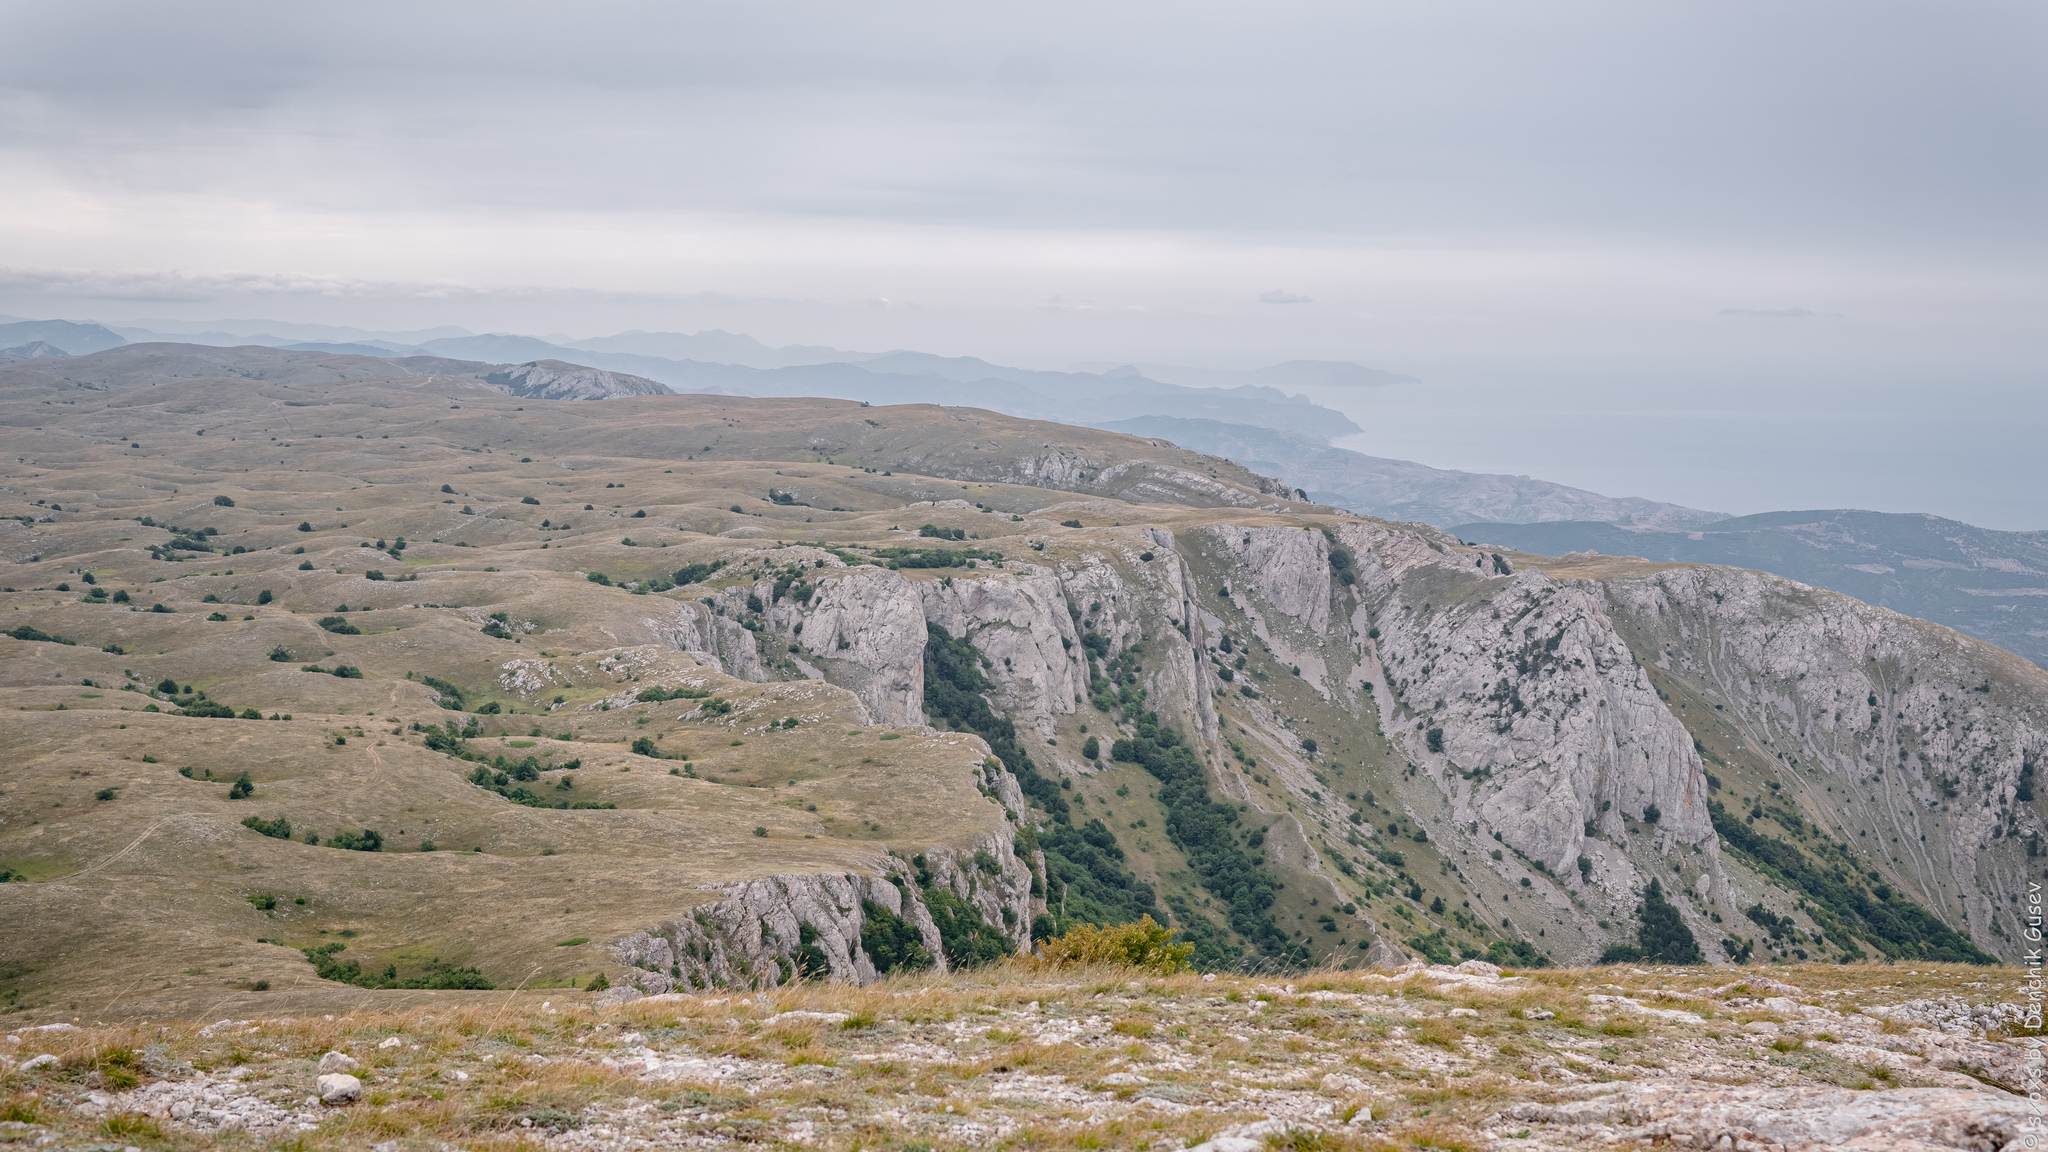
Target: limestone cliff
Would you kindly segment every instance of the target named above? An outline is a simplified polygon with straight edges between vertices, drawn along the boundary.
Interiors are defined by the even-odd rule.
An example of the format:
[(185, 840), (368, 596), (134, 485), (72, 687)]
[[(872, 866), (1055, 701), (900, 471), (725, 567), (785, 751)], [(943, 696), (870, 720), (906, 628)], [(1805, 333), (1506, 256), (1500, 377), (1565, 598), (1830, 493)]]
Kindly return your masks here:
[(1846, 846), (1857, 867), (1877, 873), (1992, 952), (2016, 960), (2022, 950), (2020, 912), (2038, 863), (2043, 823), (2032, 797), (2035, 776), (2048, 761), (2048, 674), (2025, 660), (1954, 632), (1782, 578), (1738, 569), (1684, 566), (1605, 582), (1600, 586), (1642, 659), (1668, 678), (1694, 729), (1723, 761), (1714, 770), (1727, 779), (1726, 805), (1736, 809), (1735, 792), (1750, 793), (1765, 827), (1799, 838), (1800, 825), (1774, 814), (1788, 810)]
[(1018, 855), (1015, 839), (1006, 827), (965, 844), (932, 844), (909, 861), (877, 854), (873, 874), (780, 874), (721, 887), (720, 898), (694, 907), (685, 915), (612, 942), (611, 952), (633, 970), (630, 981), (639, 991), (653, 993), (711, 987), (779, 985), (805, 975), (865, 984), (880, 975), (876, 961), (863, 946), (862, 935), (876, 906), (914, 927), (935, 970), (949, 971), (947, 942), (927, 905), (934, 891), (950, 892), (1008, 938), (1010, 948), (1029, 947), (1031, 863)]

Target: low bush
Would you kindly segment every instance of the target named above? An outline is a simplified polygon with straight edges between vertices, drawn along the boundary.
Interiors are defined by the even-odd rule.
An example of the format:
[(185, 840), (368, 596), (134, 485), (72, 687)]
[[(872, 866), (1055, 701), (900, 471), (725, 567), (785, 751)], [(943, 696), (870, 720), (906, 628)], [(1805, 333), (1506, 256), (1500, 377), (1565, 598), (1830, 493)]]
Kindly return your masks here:
[(640, 702), (664, 702), (672, 700), (685, 700), (706, 699), (712, 695), (711, 690), (682, 687), (671, 689), (655, 687), (642, 690), (635, 699)]
[(288, 840), (292, 839), (292, 825), (288, 819), (281, 816), (268, 820), (254, 816), (243, 818), (242, 825), (267, 837)]
[(1060, 966), (1106, 963), (1145, 969), (1163, 976), (1191, 968), (1192, 944), (1176, 944), (1169, 942), (1176, 930), (1160, 925), (1147, 915), (1136, 922), (1104, 927), (1085, 923), (1076, 925), (1063, 935), (1045, 940), (1042, 945), (1044, 963)]

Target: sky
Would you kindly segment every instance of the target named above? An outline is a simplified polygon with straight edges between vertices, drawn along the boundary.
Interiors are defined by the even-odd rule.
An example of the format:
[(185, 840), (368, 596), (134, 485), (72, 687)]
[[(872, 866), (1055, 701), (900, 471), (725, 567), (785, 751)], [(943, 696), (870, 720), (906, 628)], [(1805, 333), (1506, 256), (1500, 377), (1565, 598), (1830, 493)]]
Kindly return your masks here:
[[(1939, 512), (2002, 527), (2048, 528), (2024, 444), (2048, 427), (2041, 348), (2048, 265), (2048, 9), (2036, 3), (1754, 2), (1191, 4), (121, 4), (18, 1), (0, 9), (0, 314), (119, 321), (257, 316), (357, 326), (602, 335), (629, 329), (746, 331), (768, 342), (906, 348), (1040, 367), (1112, 359), (1238, 367), (1302, 358), (1350, 360), (1423, 378), (1421, 388), (1326, 397), (1368, 428), (1365, 450), (1737, 511), (1847, 504)], [(1669, 448), (1732, 441), (1728, 455)]]

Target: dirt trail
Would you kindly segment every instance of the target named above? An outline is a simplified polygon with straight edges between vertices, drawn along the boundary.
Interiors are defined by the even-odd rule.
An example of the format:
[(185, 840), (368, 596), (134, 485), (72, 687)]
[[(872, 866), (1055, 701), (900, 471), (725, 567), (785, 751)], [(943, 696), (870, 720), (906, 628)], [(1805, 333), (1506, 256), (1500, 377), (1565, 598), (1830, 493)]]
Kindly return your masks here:
[(165, 817), (157, 820), (146, 827), (137, 837), (124, 847), (94, 863), (86, 866), (63, 879), (75, 879), (97, 872), (133, 851), (160, 827), (169, 821), (170, 817)]

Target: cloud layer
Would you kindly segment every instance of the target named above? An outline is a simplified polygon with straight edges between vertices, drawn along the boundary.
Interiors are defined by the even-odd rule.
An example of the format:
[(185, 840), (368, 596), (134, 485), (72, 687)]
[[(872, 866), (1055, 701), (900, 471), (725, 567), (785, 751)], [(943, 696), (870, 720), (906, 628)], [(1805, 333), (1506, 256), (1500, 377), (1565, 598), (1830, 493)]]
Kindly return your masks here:
[[(781, 343), (917, 348), (1051, 368), (1081, 360), (1246, 367), (1300, 359), (1355, 361), (1425, 378), (1427, 387), (1332, 396), (1396, 454), (1716, 507), (1753, 506), (1715, 491), (1717, 467), (1763, 476), (1741, 439), (1753, 413), (1868, 413), (1877, 394), (1901, 416), (1896, 437), (1828, 465), (1982, 492), (2023, 490), (1972, 437), (2048, 438), (2038, 388), (2039, 318), (2048, 308), (2047, 8), (2030, 0), (1941, 5), (1892, 0), (1646, 4), (1618, 0), (1189, 4), (706, 3), (249, 5), (22, 2), (0, 6), (0, 313), (109, 320), (254, 316), (375, 328), (577, 333), (723, 328)], [(1650, 479), (1675, 443), (1694, 446), (1700, 462), (1653, 484), (1582, 472), (1601, 465)], [(1777, 458), (1800, 460), (1817, 433), (1800, 432)], [(1836, 503), (1854, 485), (1797, 489)], [(1916, 448), (1937, 426), (1954, 451)]]

